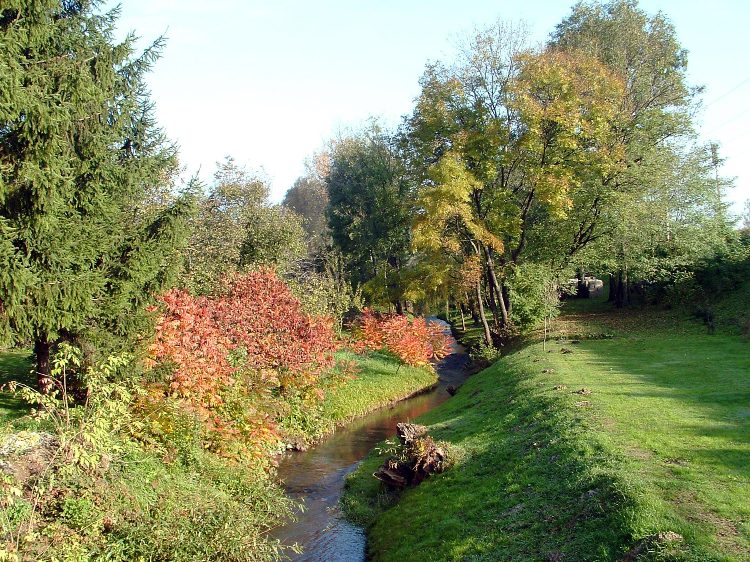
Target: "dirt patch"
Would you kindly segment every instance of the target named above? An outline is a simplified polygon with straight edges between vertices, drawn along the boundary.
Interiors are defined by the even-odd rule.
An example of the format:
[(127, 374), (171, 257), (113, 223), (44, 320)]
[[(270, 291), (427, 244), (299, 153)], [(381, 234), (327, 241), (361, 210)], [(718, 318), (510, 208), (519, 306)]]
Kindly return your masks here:
[(746, 546), (737, 527), (736, 523), (708, 510), (697, 498), (693, 492), (686, 492), (678, 495), (674, 500), (680, 514), (689, 521), (713, 527), (716, 539), (723, 553), (734, 555), (747, 554)]
[(626, 449), (626, 454), (630, 457), (638, 460), (645, 461), (651, 460), (653, 457), (652, 453), (634, 446), (632, 446)]

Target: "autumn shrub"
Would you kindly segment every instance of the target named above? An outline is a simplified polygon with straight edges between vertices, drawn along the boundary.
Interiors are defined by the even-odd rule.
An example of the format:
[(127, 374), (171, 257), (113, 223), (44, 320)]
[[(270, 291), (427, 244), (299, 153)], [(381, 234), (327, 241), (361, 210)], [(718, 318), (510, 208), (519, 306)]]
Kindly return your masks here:
[(213, 449), (232, 456), (261, 457), (280, 440), (275, 421), (287, 413), (290, 403), (314, 401), (322, 396), (317, 384), (322, 374), (333, 367), (337, 341), (329, 319), (306, 314), (286, 284), (270, 269), (262, 269), (232, 278), (222, 295), (197, 297), (178, 289), (173, 289), (161, 297), (162, 313), (157, 323), (155, 339), (151, 350), (153, 365), (171, 366), (169, 382), (164, 388), (164, 394), (177, 398), (188, 408), (202, 417), (211, 436), (207, 442)]
[(448, 339), (440, 326), (428, 324), (425, 319), (420, 317), (410, 318), (404, 315), (377, 313), (365, 308), (353, 331), (355, 342), (354, 347), (355, 351), (374, 350), (386, 350), (393, 354), (406, 364), (413, 366), (428, 366), (431, 359), (439, 359), (449, 354), (449, 346)]

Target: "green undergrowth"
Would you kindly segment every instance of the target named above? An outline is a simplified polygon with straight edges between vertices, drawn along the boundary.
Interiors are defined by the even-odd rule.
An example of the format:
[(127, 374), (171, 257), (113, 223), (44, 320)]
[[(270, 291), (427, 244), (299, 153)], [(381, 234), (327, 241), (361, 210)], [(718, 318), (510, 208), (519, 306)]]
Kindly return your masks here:
[(371, 474), (384, 459), (374, 451), (350, 479), (342, 504), (348, 516), (368, 528), (370, 554), (375, 561), (621, 560), (734, 561), (749, 560), (750, 542), (750, 342), (731, 334), (708, 335), (702, 326), (673, 313), (613, 312), (602, 306), (566, 306), (569, 310), (556, 323), (552, 341), (530, 343), (467, 381), (456, 396), (418, 421), (429, 425), (431, 436), (450, 442), (458, 453), (455, 468), (397, 496), (386, 493)]
[(344, 351), (337, 353), (338, 368), (323, 381), (323, 400), (315, 407), (296, 408), (280, 422), (283, 430), (293, 441), (313, 442), (332, 432), (338, 427), (375, 410), (406, 398), (414, 394), (425, 390), (437, 383), (437, 375), (433, 369), (424, 367), (413, 367), (403, 364), (396, 358), (386, 352), (373, 352), (363, 355)]
[[(0, 560), (86, 561), (90, 560), (257, 561), (278, 559), (285, 549), (268, 536), (268, 531), (289, 515), (292, 505), (273, 478), (270, 456), (244, 461), (226, 459), (206, 449), (205, 428), (200, 420), (167, 399), (157, 411), (137, 407), (144, 391), (132, 383), (113, 383), (105, 367), (87, 379), (93, 402), (74, 408), (59, 397), (45, 397), (24, 389), (25, 398), (36, 404), (40, 415), (31, 418), (29, 403), (8, 392), (1, 394), (0, 411), (5, 419), (0, 430), (0, 457), (3, 473), (0, 483)], [(382, 352), (363, 356), (342, 352), (338, 358), (342, 368), (321, 380), (326, 397), (296, 427), (308, 440), (334, 430), (336, 426), (435, 384), (434, 370), (402, 366), (396, 358)], [(11, 351), (0, 354), (0, 374), (3, 384), (15, 379), (31, 387), (29, 352)], [(288, 427), (279, 427), (285, 438)], [(77, 361), (73, 351), (68, 361)], [(291, 425), (293, 418), (282, 420)]]

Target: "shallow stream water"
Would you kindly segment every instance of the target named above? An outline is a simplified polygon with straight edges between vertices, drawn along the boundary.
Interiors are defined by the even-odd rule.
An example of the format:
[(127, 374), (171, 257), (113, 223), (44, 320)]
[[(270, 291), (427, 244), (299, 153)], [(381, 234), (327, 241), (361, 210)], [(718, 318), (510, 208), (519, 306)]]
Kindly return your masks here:
[[(439, 378), (439, 384), (435, 389), (365, 416), (340, 429), (308, 451), (289, 453), (281, 459), (278, 471), (287, 493), (291, 498), (304, 505), (303, 511), (297, 513), (297, 519), (277, 529), (273, 535), (287, 545), (298, 544), (304, 549), (300, 555), (289, 553), (289, 559), (298, 562), (357, 562), (365, 560), (366, 537), (363, 530), (345, 521), (338, 511), (338, 504), (346, 477), (378, 442), (395, 435), (396, 423), (412, 420), (450, 398), (446, 386), (459, 386), (465, 379), (469, 359), (464, 349), (450, 335), (452, 344), (451, 354), (435, 365)], [(443, 324), (449, 336), (448, 324), (433, 318), (431, 322)]]

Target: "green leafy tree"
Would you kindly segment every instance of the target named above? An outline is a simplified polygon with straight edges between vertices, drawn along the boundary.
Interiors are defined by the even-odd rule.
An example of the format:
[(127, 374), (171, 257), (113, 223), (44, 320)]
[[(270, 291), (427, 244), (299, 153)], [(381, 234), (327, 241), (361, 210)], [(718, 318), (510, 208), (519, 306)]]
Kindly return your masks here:
[[(451, 68), (436, 64), (428, 68), (422, 82), (422, 93), (406, 130), (411, 167), (421, 171), (417, 226), (422, 231), (415, 242), (432, 242), (447, 234), (462, 236), (462, 252), (474, 253), (483, 265), (487, 297), (501, 331), (512, 327), (512, 299), (509, 285), (515, 269), (527, 261), (548, 262), (553, 256), (562, 262), (590, 240), (573, 241), (573, 234), (562, 226), (569, 216), (579, 213), (578, 192), (594, 178), (601, 182), (621, 168), (623, 156), (613, 125), (618, 122), (623, 88), (620, 79), (586, 53), (551, 50), (536, 53), (526, 49), (523, 29), (500, 24), (475, 35), (462, 51), (459, 59)], [(553, 230), (561, 232), (555, 239), (548, 234)]]
[(0, 12), (0, 261), (0, 329), (6, 341), (33, 341), (41, 391), (50, 389), (50, 354), (61, 340), (89, 340), (107, 349), (148, 335), (150, 322), (145, 310), (153, 293), (168, 285), (179, 262), (177, 251), (185, 234), (185, 219), (190, 211), (190, 198), (164, 198), (176, 165), (175, 149), (156, 127), (143, 79), (161, 48), (160, 40), (138, 57), (134, 55), (132, 34), (119, 44), (112, 37), (118, 11), (96, 14), (97, 1), (64, 2), (48, 0), (30, 3), (8, 0)]
[[(571, 217), (579, 232), (590, 234), (593, 239), (602, 238), (598, 256), (603, 257), (611, 274), (611, 297), (619, 307), (629, 302), (631, 275), (654, 267), (653, 252), (643, 250), (644, 246), (633, 238), (654, 239), (655, 220), (663, 224), (658, 238), (670, 237), (670, 246), (675, 245), (675, 232), (687, 232), (678, 224), (688, 201), (704, 200), (689, 212), (695, 217), (695, 210), (703, 210), (699, 221), (707, 238), (715, 235), (727, 226), (724, 212), (714, 212), (721, 207), (721, 189), (717, 190), (718, 176), (713, 184), (705, 173), (705, 157), (697, 158), (702, 149), (690, 148), (692, 131), (691, 114), (693, 100), (700, 90), (687, 85), (687, 52), (679, 45), (674, 27), (663, 14), (648, 15), (632, 0), (615, 0), (608, 3), (579, 3), (574, 6), (570, 15), (557, 26), (549, 44), (557, 48), (582, 50), (595, 57), (624, 79), (623, 118), (618, 125), (617, 133), (625, 148), (625, 168), (607, 180), (607, 184), (587, 183), (587, 192), (581, 193), (581, 213)], [(705, 228), (707, 217), (714, 221), (714, 227)], [(695, 181), (686, 181), (688, 173), (695, 173)], [(685, 241), (694, 244), (696, 239), (690, 235)], [(706, 205), (705, 200), (712, 198), (714, 203)], [(698, 185), (703, 195), (695, 195)], [(676, 222), (663, 218), (676, 216)], [(681, 181), (666, 181), (668, 176)], [(680, 196), (675, 193), (684, 188)]]
[(208, 195), (199, 198), (199, 210), (193, 222), (192, 231), (187, 253), (185, 284), (194, 291), (201, 294), (215, 294), (221, 290), (228, 276), (239, 271), (263, 265), (274, 265), (282, 273), (289, 271), (306, 253), (305, 235), (301, 217), (285, 207), (271, 204), (269, 200), (269, 190), (267, 182), (238, 165), (230, 156), (218, 164), (213, 185)]
[(403, 164), (391, 139), (375, 124), (359, 133), (339, 140), (333, 144), (330, 156), (330, 168), (326, 181), (329, 197), (327, 216), (333, 242), (345, 258), (346, 268), (353, 286), (364, 285), (365, 291), (373, 301), (394, 304), (400, 312), (403, 306), (404, 287), (401, 278), (408, 256), (410, 223), (409, 214), (409, 185)]
[(307, 236), (309, 255), (315, 257), (322, 253), (329, 244), (330, 237), (326, 215), (326, 209), (328, 205), (328, 193), (325, 180), (314, 173), (310, 173), (297, 179), (294, 184), (286, 193), (283, 202), (283, 206), (293, 211), (303, 218), (303, 227)]

